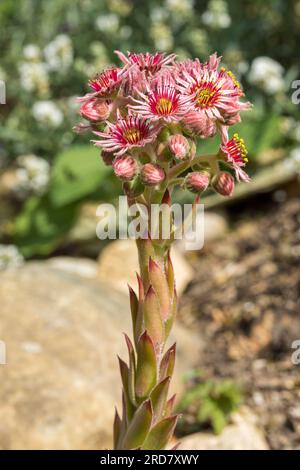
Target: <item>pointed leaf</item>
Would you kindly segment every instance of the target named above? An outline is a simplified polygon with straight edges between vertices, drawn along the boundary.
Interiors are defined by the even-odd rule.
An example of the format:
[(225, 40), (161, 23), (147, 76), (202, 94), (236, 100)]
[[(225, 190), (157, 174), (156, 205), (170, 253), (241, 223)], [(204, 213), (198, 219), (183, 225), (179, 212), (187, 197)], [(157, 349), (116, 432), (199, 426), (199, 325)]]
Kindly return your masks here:
[(171, 305), (170, 309), (171, 313), (170, 317), (166, 320), (164, 325), (165, 327), (165, 338), (167, 339), (171, 331), (173, 325), (176, 318), (177, 310), (177, 295), (175, 287), (173, 293), (172, 298)]
[(135, 389), (137, 398), (142, 399), (149, 396), (150, 393), (156, 384), (157, 376), (157, 370), (156, 357), (153, 343), (146, 331), (140, 338), (138, 343), (137, 352), (137, 361), (136, 384)]
[(167, 402), (166, 405), (164, 412), (164, 417), (168, 417), (172, 414), (176, 397), (175, 393)]
[(154, 344), (155, 350), (159, 352), (161, 350), (164, 339), (164, 326), (161, 319), (159, 303), (154, 289), (150, 286), (145, 297), (144, 306), (144, 317), (145, 327)]
[(156, 293), (160, 304), (162, 320), (166, 321), (170, 314), (170, 296), (169, 289), (165, 273), (163, 271), (159, 265), (150, 257), (149, 260), (149, 274), (150, 282)]
[(113, 427), (113, 433), (114, 445), (114, 449), (117, 449), (121, 433), (121, 429), (122, 423), (118, 413), (117, 409), (115, 409), (115, 415)]
[(155, 423), (160, 419), (164, 417), (163, 414), (166, 408), (167, 403), (167, 398), (171, 377), (167, 377), (157, 385), (152, 392), (150, 396), (153, 410), (153, 422)]
[(134, 291), (131, 287), (132, 286), (128, 285), (130, 299), (130, 303), (131, 313), (132, 319), (133, 329), (135, 329), (137, 316), (138, 312), (138, 308), (139, 304), (138, 299)]
[(143, 450), (158, 450), (165, 449), (173, 434), (176, 424), (177, 420), (177, 416), (173, 416), (164, 419), (157, 423), (151, 430), (149, 434), (142, 447)]
[(128, 383), (129, 385), (129, 369), (127, 365), (122, 359), (118, 357), (120, 370), (121, 377), (123, 386), (124, 398), (124, 403), (126, 411), (126, 417), (127, 423), (129, 423), (133, 415), (134, 411), (134, 407), (130, 399), (129, 390)]
[(170, 252), (169, 250), (168, 254), (166, 266), (167, 281), (168, 283), (170, 295), (172, 297), (174, 292), (175, 284), (175, 277), (173, 265), (171, 259)]
[(152, 411), (150, 399), (144, 402), (143, 402), (136, 411), (127, 431), (122, 444), (123, 449), (130, 450), (142, 446), (149, 432), (152, 422)]
[(135, 394), (135, 374), (136, 366), (135, 355), (132, 343), (128, 336), (125, 333), (125, 338), (128, 350), (129, 358), (128, 382), (128, 394), (131, 401), (133, 405), (136, 405)]
[(163, 357), (160, 366), (160, 380), (162, 380), (166, 377), (168, 376), (172, 376), (174, 368), (175, 363), (176, 347), (176, 343), (174, 343), (167, 351)]

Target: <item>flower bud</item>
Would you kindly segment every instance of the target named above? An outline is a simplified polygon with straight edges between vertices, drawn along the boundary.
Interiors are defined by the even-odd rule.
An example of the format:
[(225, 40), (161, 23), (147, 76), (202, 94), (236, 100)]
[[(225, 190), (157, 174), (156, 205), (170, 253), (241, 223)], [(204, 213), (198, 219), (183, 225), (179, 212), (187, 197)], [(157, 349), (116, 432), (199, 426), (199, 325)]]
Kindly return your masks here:
[(185, 179), (185, 187), (194, 193), (200, 193), (204, 192), (207, 188), (209, 184), (210, 180), (210, 174), (206, 171), (201, 171), (199, 172), (192, 172), (187, 175)]
[(188, 130), (189, 130), (194, 134), (202, 138), (206, 138), (213, 137), (216, 133), (216, 126), (215, 122), (204, 113), (193, 111), (186, 114), (184, 118), (184, 123)]
[(106, 120), (108, 118), (110, 114), (110, 106), (106, 103), (108, 102), (95, 98), (92, 99), (86, 102), (81, 106), (80, 111), (81, 116), (86, 119), (93, 122), (97, 122)]
[(166, 176), (164, 171), (162, 167), (161, 168), (158, 164), (146, 163), (142, 168), (141, 173), (141, 177), (144, 184), (149, 185), (156, 185), (164, 181)]
[(137, 170), (137, 163), (135, 159), (128, 155), (121, 155), (123, 156), (116, 157), (114, 160), (112, 165), (115, 173), (117, 177), (123, 181), (130, 181), (136, 176)]
[(179, 159), (183, 159), (187, 157), (188, 155), (189, 147), (189, 143), (187, 139), (182, 135), (181, 134), (177, 134), (171, 136), (168, 141), (168, 145), (171, 152), (175, 158)]
[(230, 173), (226, 172), (220, 172), (216, 175), (215, 175), (212, 181), (212, 185), (216, 192), (224, 196), (230, 196), (233, 194), (235, 182), (233, 177)]

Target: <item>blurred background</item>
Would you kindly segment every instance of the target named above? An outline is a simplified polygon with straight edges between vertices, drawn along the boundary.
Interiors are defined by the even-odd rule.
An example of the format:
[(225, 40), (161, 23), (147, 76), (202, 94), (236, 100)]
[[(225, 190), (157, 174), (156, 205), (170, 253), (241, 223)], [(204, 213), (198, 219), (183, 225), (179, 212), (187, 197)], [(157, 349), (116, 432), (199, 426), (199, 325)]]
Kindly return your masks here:
[[(27, 324), (24, 313), (37, 309), (50, 316), (63, 302), (64, 289), (86, 289), (81, 296), (87, 296), (96, 278), (103, 298), (112, 296), (102, 285), (121, 286), (119, 294), (123, 295), (127, 272), (119, 266), (120, 260), (134, 255), (129, 245), (108, 245), (96, 239), (96, 207), (103, 201), (115, 202), (122, 189), (110, 170), (101, 163), (98, 151), (89, 144), (88, 137), (74, 134), (72, 127), (79, 121), (77, 97), (87, 92), (87, 79), (116, 61), (113, 50), (175, 52), (180, 59), (198, 57), (204, 61), (214, 51), (223, 56), (223, 63), (238, 76), (253, 107), (237, 128), (249, 148), (252, 183), (239, 185), (230, 201), (210, 193), (206, 197), (206, 244), (200, 253), (184, 253), (180, 243), (176, 248), (183, 276), (179, 320), (183, 328), (193, 333), (200, 349), (197, 360), (184, 363), (185, 383), (178, 406), (186, 412), (178, 431), (181, 436), (196, 433), (188, 445), (210, 448), (234, 447), (236, 443), (231, 434), (245, 436), (237, 446), (279, 449), (300, 448), (300, 366), (292, 362), (292, 343), (300, 338), (299, 300), (300, 288), (300, 201), (300, 120), (299, 105), (292, 101), (293, 82), (300, 79), (300, 0), (284, 0), (145, 0), (141, 3), (133, 0), (0, 0), (0, 80), (6, 85), (6, 103), (0, 105), (0, 264), (3, 305), (1, 339), (5, 340), (12, 321), (24, 321), (23, 354), (34, 356), (43, 352), (42, 338), (51, 322), (34, 334), (35, 317)], [(15, 401), (1, 412), (7, 413), (11, 427), (0, 433), (0, 445), (4, 448), (62, 446), (66, 448), (105, 445), (90, 417), (79, 416), (91, 426), (87, 432), (83, 426), (74, 437), (58, 412), (60, 444), (50, 438), (53, 409), (47, 415), (47, 405), (52, 400), (44, 395), (54, 381), (41, 385), (40, 405), (47, 424), (31, 438), (18, 437), (18, 423), (26, 421)], [(22, 389), (27, 398), (21, 401), (24, 405), (32, 399), (33, 389), (24, 387), (21, 373), (20, 384), (7, 372), (11, 390)], [(199, 151), (205, 153), (218, 144), (213, 141), (199, 143)], [(55, 271), (72, 276), (66, 279), (52, 279)], [(184, 193), (177, 196), (181, 202), (190, 201), (190, 195)], [(56, 287), (48, 298), (47, 280)], [(90, 392), (91, 375), (87, 375), (87, 388)], [(103, 396), (95, 406), (95, 415), (103, 400)], [(43, 303), (31, 307), (37, 297)], [(79, 382), (86, 372), (77, 375)], [(89, 285), (81, 285), (80, 277)], [(28, 285), (35, 278), (34, 288)]]

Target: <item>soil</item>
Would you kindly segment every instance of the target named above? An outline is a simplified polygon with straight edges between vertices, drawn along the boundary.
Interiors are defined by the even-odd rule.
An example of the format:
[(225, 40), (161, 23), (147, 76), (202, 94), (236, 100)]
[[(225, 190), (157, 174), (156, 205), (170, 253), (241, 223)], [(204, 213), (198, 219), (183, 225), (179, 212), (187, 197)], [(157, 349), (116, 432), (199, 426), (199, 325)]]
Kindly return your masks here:
[(207, 245), (198, 255), (194, 254), (191, 260), (195, 269), (195, 277), (181, 300), (180, 316), (183, 321), (198, 330), (205, 343), (199, 365), (207, 377), (229, 378), (240, 384), (244, 390), (246, 403), (257, 415), (271, 449), (300, 449), (300, 364), (292, 364), (292, 343), (300, 337), (300, 199), (293, 199), (280, 203), (262, 201), (261, 196), (254, 205), (242, 209), (232, 206), (230, 216), (235, 222), (233, 229), (225, 238)]

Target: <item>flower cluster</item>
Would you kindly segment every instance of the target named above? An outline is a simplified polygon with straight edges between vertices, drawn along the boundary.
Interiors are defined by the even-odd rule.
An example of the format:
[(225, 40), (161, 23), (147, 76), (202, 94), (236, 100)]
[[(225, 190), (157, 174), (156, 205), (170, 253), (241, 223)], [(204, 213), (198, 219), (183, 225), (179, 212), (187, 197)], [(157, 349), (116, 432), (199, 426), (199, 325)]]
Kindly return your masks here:
[[(166, 180), (169, 182), (192, 166), (196, 174), (182, 181), (185, 186), (194, 192), (202, 192), (210, 186), (223, 195), (231, 195), (234, 187), (234, 182), (230, 170), (235, 174), (238, 180), (250, 181), (243, 168), (248, 161), (246, 148), (244, 142), (236, 133), (230, 138), (230, 127), (239, 122), (241, 111), (249, 109), (251, 104), (242, 100), (244, 94), (240, 84), (233, 73), (220, 65), (221, 58), (214, 54), (204, 64), (197, 59), (177, 62), (175, 54), (152, 53), (123, 53), (115, 51), (124, 66), (108, 68), (89, 81), (91, 91), (78, 100), (82, 103), (80, 113), (89, 123), (77, 126), (77, 131), (88, 130), (95, 134), (94, 144), (102, 149), (105, 163), (113, 166), (116, 176), (126, 182), (139, 180), (139, 186), (160, 185)], [(220, 147), (217, 155), (199, 156), (196, 151), (198, 138), (207, 139), (218, 135), (220, 139)], [(221, 173), (220, 165), (221, 161), (230, 171)]]

